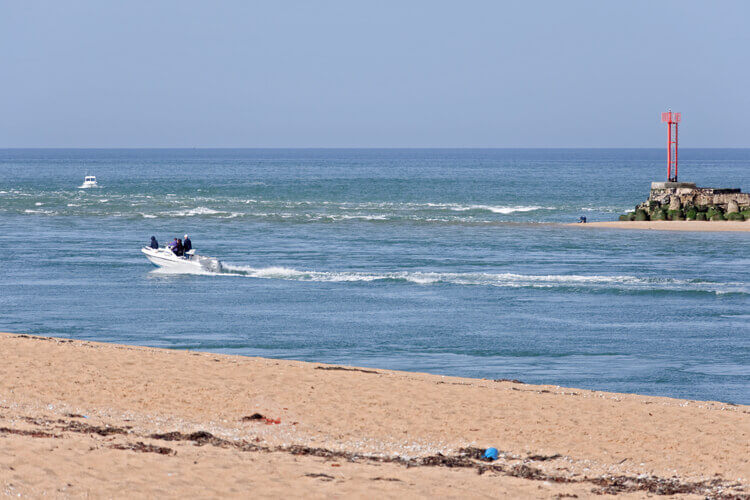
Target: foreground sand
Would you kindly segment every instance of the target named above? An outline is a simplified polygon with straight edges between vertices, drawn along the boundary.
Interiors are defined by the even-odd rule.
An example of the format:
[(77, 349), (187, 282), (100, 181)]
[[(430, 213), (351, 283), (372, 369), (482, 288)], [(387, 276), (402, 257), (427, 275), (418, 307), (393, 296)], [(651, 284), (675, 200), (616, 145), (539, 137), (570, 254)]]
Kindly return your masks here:
[[(516, 381), (480, 380), (183, 351), (174, 351), (0, 333), (0, 492), (7, 495), (66, 497), (288, 496), (321, 497), (524, 497), (539, 498), (586, 497), (604, 493), (640, 498), (659, 493), (721, 497), (750, 494), (750, 407), (522, 384)], [(491, 444), (501, 451), (501, 459), (490, 464), (478, 460), (479, 450)]]
[(750, 231), (750, 221), (612, 221), (608, 222), (592, 222), (584, 224), (568, 224), (568, 226), (582, 228), (605, 228), (628, 229), (651, 230), (682, 231), (719, 232), (741, 232)]

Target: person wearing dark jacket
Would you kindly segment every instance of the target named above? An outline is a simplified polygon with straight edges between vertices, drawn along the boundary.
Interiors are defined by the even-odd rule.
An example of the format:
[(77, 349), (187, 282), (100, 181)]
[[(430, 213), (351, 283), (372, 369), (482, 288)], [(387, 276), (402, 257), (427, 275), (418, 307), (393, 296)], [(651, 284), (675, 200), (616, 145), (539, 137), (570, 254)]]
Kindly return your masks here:
[(176, 256), (182, 256), (184, 252), (183, 246), (181, 241), (179, 238), (175, 238), (171, 245), (171, 248), (173, 252)]
[(151, 236), (151, 238), (150, 247), (153, 249), (158, 249), (159, 247), (158, 242), (155, 237), (156, 236)]
[(184, 235), (183, 245), (183, 249), (185, 254), (187, 255), (190, 250), (192, 250), (192, 244), (187, 234)]

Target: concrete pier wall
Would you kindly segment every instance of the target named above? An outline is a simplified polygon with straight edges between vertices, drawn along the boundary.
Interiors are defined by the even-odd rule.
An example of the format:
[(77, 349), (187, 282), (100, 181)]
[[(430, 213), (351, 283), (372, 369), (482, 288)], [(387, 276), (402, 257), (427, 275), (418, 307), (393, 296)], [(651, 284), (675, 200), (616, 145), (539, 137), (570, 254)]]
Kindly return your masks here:
[(655, 220), (732, 220), (737, 221), (750, 220), (750, 193), (743, 193), (737, 188), (721, 188), (699, 187), (694, 183), (676, 182), (653, 182), (648, 199), (637, 206), (634, 211), (620, 216), (620, 220), (640, 221)]
[(730, 202), (735, 202), (741, 211), (750, 208), (750, 193), (743, 193), (737, 188), (708, 188), (698, 187), (693, 183), (653, 182), (648, 202), (656, 202), (662, 205), (674, 205), (674, 197), (680, 200), (680, 206), (717, 206), (726, 211), (729, 207)]

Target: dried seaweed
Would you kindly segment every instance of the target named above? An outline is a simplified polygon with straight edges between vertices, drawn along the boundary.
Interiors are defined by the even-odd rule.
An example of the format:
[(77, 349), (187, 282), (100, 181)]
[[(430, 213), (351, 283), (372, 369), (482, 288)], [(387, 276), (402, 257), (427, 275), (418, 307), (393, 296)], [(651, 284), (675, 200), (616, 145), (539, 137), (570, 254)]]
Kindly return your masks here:
[(115, 434), (128, 434), (128, 429), (119, 427), (101, 426), (95, 426), (80, 422), (70, 421), (72, 422), (67, 422), (65, 426), (60, 426), (61, 430), (66, 431), (88, 434), (96, 434), (102, 436), (107, 436)]
[(255, 414), (249, 416), (245, 416), (241, 418), (241, 421), (247, 421), (262, 420), (266, 418), (265, 416), (259, 413), (253, 413)]
[(308, 477), (321, 479), (325, 481), (331, 481), (335, 479), (334, 477), (327, 474), (321, 473), (308, 473), (304, 476)]
[(278, 419), (275, 419), (267, 417), (259, 413), (254, 413), (253, 415), (247, 416), (242, 417), (241, 421), (245, 422), (252, 421), (259, 421), (263, 422), (267, 425), (280, 424), (282, 420)]
[(169, 441), (192, 441), (199, 445), (210, 444), (217, 446), (226, 447), (232, 443), (228, 441), (217, 437), (206, 431), (199, 431), (187, 434), (176, 431), (172, 432), (151, 434), (149, 437), (153, 439), (157, 439)]
[(319, 370), (340, 371), (349, 371), (366, 373), (373, 374), (378, 374), (379, 372), (373, 370), (369, 370), (357, 368), (353, 368), (337, 366), (317, 366), (314, 368)]
[(526, 458), (529, 460), (536, 461), (543, 461), (554, 460), (562, 457), (562, 455), (558, 454), (555, 454), (551, 455), (530, 455)]
[(660, 478), (655, 476), (643, 477), (620, 476), (604, 476), (587, 480), (599, 487), (591, 490), (597, 494), (611, 494), (626, 493), (640, 491), (645, 491), (660, 495), (692, 494), (703, 495), (710, 495), (714, 498), (733, 498), (729, 496), (712, 494), (710, 492), (720, 487), (726, 487), (727, 483), (721, 479), (715, 479), (698, 482), (683, 482), (675, 478)]
[(110, 445), (110, 448), (124, 450), (130, 450), (138, 452), (151, 453), (155, 453), (165, 455), (176, 455), (176, 451), (167, 447), (162, 447), (144, 443), (140, 441), (135, 443), (117, 444)]
[[(479, 475), (488, 472), (531, 480), (561, 483), (590, 484), (595, 485), (591, 492), (595, 494), (612, 494), (642, 492), (660, 495), (692, 494), (719, 499), (749, 498), (748, 496), (724, 490), (741, 487), (740, 483), (733, 483), (720, 478), (697, 482), (682, 481), (678, 478), (661, 478), (656, 476), (636, 477), (623, 475), (575, 478), (549, 473), (525, 464), (518, 464), (510, 467), (499, 464), (489, 464), (482, 462), (484, 450), (472, 447), (460, 449), (456, 455), (444, 455), (440, 453), (430, 456), (407, 459), (396, 456), (368, 456), (347, 452), (296, 445), (272, 448), (241, 441), (232, 441), (217, 437), (205, 430), (188, 433), (174, 432), (150, 434), (149, 438), (170, 441), (191, 441), (198, 446), (209, 445), (224, 448), (232, 448), (249, 452), (279, 452), (320, 457), (331, 460), (362, 461), (399, 464), (408, 467), (417, 467), (421, 466), (474, 469)], [(62, 430), (106, 436), (114, 434), (127, 434), (128, 430), (118, 427), (94, 426), (78, 422), (65, 422)], [(171, 455), (177, 454), (173, 449), (137, 442), (112, 445), (112, 448)], [(48, 432), (23, 430), (0, 427), (0, 433), (37, 437), (62, 437)], [(562, 458), (559, 454), (547, 455), (530, 455), (524, 460), (540, 462)], [(27, 418), (40, 426), (52, 421)], [(395, 480), (391, 478), (373, 478), (373, 480)], [(316, 476), (325, 480), (333, 476)]]
[(29, 430), (13, 429), (5, 427), (0, 427), (0, 433), (27, 436), (38, 438), (59, 438), (60, 436), (46, 432), (33, 430)]

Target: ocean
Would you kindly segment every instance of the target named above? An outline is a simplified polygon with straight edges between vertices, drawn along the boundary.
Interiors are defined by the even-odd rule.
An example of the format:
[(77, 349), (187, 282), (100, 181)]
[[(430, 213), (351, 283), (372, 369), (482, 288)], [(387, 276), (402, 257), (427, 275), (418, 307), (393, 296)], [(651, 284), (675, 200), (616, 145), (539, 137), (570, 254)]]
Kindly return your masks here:
[[(0, 150), (0, 331), (150, 346), (311, 361), (494, 379), (503, 378), (581, 388), (750, 404), (750, 233), (660, 232), (570, 228), (563, 225), (583, 215), (591, 221), (612, 220), (646, 198), (651, 181), (665, 179), (665, 153), (662, 149), (398, 150), (93, 150)], [(750, 188), (750, 150), (684, 149), (680, 153), (680, 179), (708, 186)], [(221, 259), (225, 272), (197, 275), (159, 273), (139, 252), (153, 234), (162, 243), (188, 232), (198, 253)], [(98, 176), (99, 189), (78, 189), (86, 173)]]

